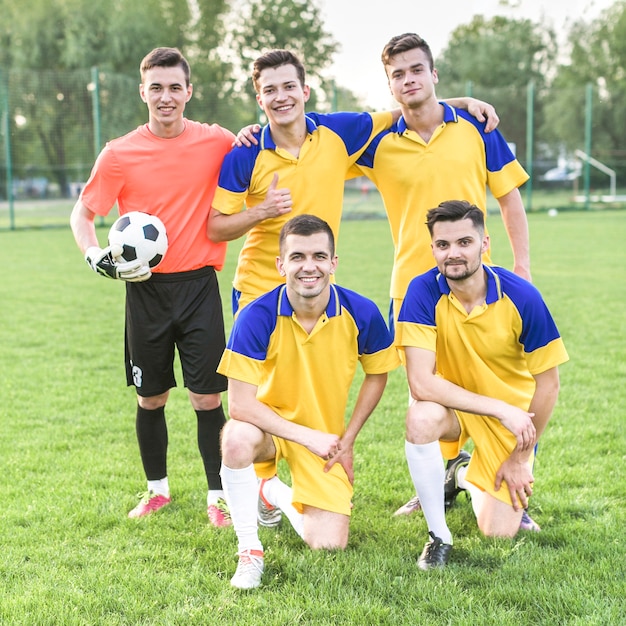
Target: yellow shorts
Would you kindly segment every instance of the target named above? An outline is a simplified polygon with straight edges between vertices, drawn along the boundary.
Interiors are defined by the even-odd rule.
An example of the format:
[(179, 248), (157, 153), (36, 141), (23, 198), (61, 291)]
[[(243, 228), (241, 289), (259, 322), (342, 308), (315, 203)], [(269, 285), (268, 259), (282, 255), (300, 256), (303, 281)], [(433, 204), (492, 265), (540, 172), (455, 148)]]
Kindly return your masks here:
[(255, 470), (259, 478), (269, 479), (275, 475), (278, 461), (282, 458), (287, 462), (291, 472), (293, 493), (293, 506), (302, 514), (304, 505), (311, 506), (321, 509), (350, 516), (353, 493), (353, 488), (349, 481), (345, 471), (341, 465), (337, 463), (327, 472), (322, 471), (326, 462), (303, 446), (287, 440), (272, 436), (273, 441), (277, 451), (275, 460), (255, 464)]
[[(500, 501), (512, 505), (508, 488), (503, 481), (499, 491), (495, 491), (495, 477), (501, 465), (510, 455), (516, 446), (516, 440), (511, 432), (501, 425), (500, 421), (494, 418), (459, 411), (455, 411), (461, 427), (461, 432), (458, 442), (440, 441), (440, 447), (444, 458), (451, 459), (456, 457), (469, 438), (474, 442), (474, 448), (466, 476), (467, 480)], [(534, 460), (534, 451), (529, 460), (531, 467)]]
[[(397, 323), (403, 299), (396, 299), (392, 299), (391, 308), (393, 316), (394, 328), (397, 328)], [(404, 350), (399, 348), (399, 347), (396, 343), (396, 347), (401, 363), (401, 365), (406, 368), (406, 359)], [(394, 334), (394, 344), (396, 340), (396, 336)]]

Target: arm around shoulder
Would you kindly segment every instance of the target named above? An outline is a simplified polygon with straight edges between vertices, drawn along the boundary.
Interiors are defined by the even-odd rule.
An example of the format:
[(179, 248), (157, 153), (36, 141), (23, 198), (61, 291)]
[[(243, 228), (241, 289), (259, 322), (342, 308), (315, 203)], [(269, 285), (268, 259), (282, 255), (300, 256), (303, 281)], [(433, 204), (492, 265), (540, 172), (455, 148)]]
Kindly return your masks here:
[(488, 133), (496, 129), (500, 121), (495, 109), (491, 104), (468, 96), (468, 97), (449, 98), (444, 100), (447, 104), (458, 109), (467, 110), (469, 114), (476, 118), (480, 122), (485, 122), (485, 132)]

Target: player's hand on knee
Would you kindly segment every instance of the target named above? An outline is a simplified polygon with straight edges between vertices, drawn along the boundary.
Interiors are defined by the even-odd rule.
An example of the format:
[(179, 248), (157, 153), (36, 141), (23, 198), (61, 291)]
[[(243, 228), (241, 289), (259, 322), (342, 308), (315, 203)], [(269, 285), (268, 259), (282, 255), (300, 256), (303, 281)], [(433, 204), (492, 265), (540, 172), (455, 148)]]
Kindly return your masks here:
[(328, 472), (335, 463), (339, 463), (345, 471), (350, 484), (354, 485), (354, 479), (353, 456), (352, 451), (348, 451), (340, 450), (337, 455), (336, 455), (329, 460), (324, 467), (324, 472)]
[(505, 404), (505, 409), (499, 417), (502, 424), (507, 429), (516, 437), (517, 443), (517, 450), (523, 452), (532, 449), (536, 442), (536, 430), (532, 418), (535, 415), (522, 410), (512, 405)]
[(494, 487), (496, 491), (499, 491), (504, 481), (507, 485), (513, 506), (516, 511), (527, 508), (528, 506), (528, 499), (532, 494), (532, 489), (534, 478), (528, 462), (520, 462), (510, 458), (502, 463), (496, 475)]
[(139, 259), (132, 261), (117, 263), (115, 257), (121, 256), (121, 250), (119, 246), (113, 245), (103, 249), (96, 246), (89, 247), (85, 254), (85, 260), (92, 270), (105, 277), (113, 279), (118, 279), (130, 282), (139, 282), (147, 280), (151, 275), (150, 267), (146, 263)]
[(304, 445), (313, 453), (325, 460), (328, 461), (332, 459), (338, 454), (341, 449), (341, 442), (339, 436), (331, 433), (326, 433), (314, 430), (311, 434), (309, 441)]

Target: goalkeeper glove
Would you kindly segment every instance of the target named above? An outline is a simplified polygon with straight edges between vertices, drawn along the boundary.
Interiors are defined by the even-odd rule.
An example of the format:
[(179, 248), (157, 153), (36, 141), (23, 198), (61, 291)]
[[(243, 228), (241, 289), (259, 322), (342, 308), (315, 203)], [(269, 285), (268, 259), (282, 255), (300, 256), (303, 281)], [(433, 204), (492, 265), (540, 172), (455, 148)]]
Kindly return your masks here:
[(122, 253), (120, 246), (116, 245), (102, 249), (96, 246), (89, 247), (86, 251), (85, 256), (85, 260), (92, 270), (101, 275), (113, 279), (118, 279), (130, 282), (140, 282), (149, 279), (151, 275), (151, 271), (148, 265), (139, 259), (132, 261), (117, 263), (114, 258)]

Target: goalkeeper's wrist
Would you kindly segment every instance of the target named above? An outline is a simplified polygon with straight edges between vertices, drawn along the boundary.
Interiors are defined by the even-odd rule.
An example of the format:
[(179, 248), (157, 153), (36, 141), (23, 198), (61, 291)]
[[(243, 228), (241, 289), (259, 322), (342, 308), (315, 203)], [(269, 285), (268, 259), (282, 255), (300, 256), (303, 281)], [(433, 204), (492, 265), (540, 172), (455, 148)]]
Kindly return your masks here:
[(85, 260), (89, 265), (93, 267), (93, 259), (97, 258), (101, 255), (102, 249), (98, 246), (91, 246), (86, 249), (84, 256)]
[(97, 246), (90, 246), (85, 252), (85, 260), (91, 269), (98, 274), (113, 279), (117, 279), (118, 277), (116, 266), (110, 255), (109, 249), (103, 249)]

